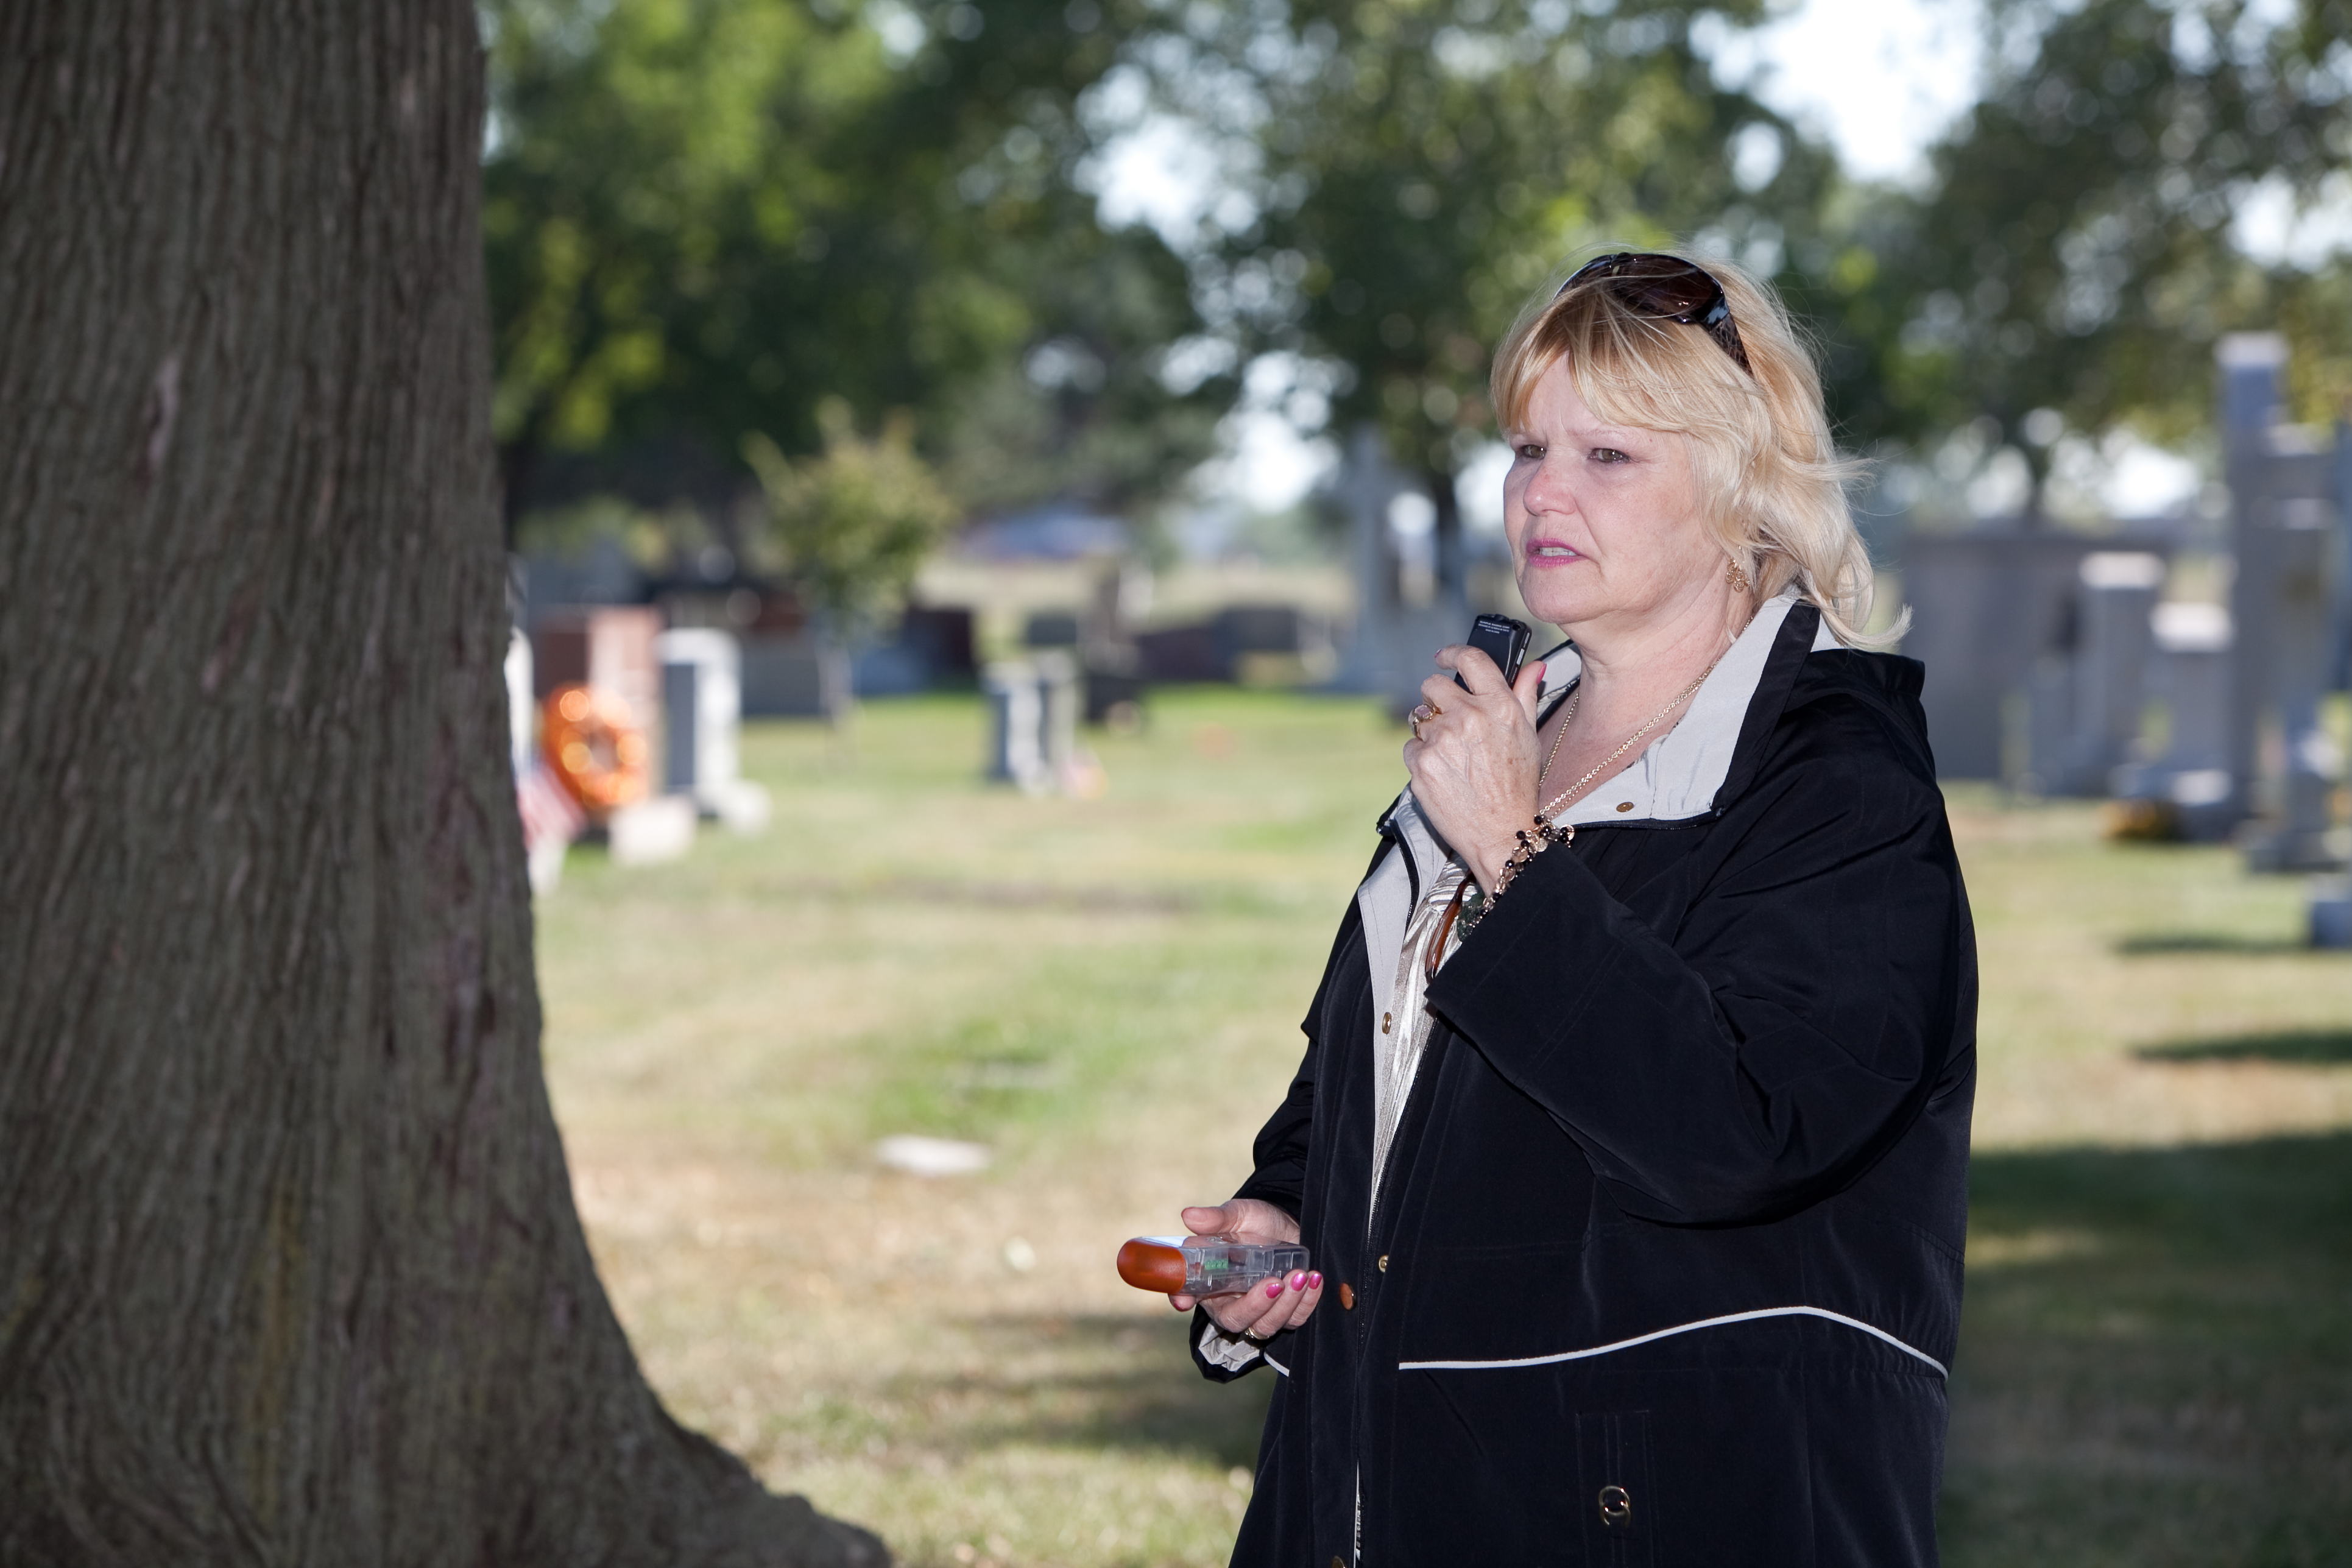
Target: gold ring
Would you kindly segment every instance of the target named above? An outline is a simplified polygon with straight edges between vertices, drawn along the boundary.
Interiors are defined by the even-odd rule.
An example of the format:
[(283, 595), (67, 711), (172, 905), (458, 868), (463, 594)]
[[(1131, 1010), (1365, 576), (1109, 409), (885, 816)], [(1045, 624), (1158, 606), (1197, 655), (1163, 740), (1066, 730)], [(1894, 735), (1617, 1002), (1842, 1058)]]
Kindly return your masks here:
[(1420, 725), (1422, 721), (1418, 710), (1408, 715), (1409, 726), (1413, 739), (1418, 742), (1422, 739)]
[(1426, 703), (1431, 717), (1442, 716), (1444, 710), (1433, 703)]

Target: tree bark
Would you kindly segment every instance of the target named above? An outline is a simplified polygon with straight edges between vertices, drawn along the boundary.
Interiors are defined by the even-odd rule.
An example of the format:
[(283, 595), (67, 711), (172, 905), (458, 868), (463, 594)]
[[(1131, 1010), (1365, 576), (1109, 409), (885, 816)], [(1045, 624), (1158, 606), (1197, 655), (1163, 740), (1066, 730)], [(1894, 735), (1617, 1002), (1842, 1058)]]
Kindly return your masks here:
[(11, 0), (0, 8), (0, 1563), (880, 1563), (878, 1542), (761, 1490), (737, 1459), (673, 1424), (642, 1379), (586, 1252), (541, 1075), (525, 862), (506, 753), (503, 582), (477, 210), (482, 65), (470, 0)]

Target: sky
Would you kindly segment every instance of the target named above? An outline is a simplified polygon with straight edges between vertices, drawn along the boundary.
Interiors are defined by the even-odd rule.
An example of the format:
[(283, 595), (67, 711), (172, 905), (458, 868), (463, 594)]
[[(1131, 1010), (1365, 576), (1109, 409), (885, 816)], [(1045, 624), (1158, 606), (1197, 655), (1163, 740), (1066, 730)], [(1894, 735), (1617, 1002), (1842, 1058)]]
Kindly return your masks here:
[(1910, 182), (1923, 173), (1925, 150), (1973, 100), (1978, 79), (1981, 8), (1977, 0), (1806, 0), (1777, 21), (1746, 35), (1733, 35), (1714, 58), (1719, 79), (1746, 83), (1764, 101), (1832, 143), (1847, 169), (1862, 178)]
[[(1834, 147), (1846, 167), (1860, 177), (1909, 183), (1924, 172), (1924, 154), (1940, 132), (1973, 101), (1979, 67), (1979, 0), (1803, 0), (1778, 20), (1748, 34), (1733, 36), (1715, 54), (1717, 71), (1727, 82), (1745, 83), (1765, 101)], [(1276, 510), (1298, 500), (1333, 458), (1327, 443), (1302, 440), (1278, 415), (1261, 413), (1238, 416), (1232, 456), (1211, 479), (1210, 489), (1251, 510)], [(1104, 171), (1104, 216), (1117, 220), (1187, 221), (1205, 206), (1201, 183), (1212, 171), (1168, 126), (1149, 127)]]

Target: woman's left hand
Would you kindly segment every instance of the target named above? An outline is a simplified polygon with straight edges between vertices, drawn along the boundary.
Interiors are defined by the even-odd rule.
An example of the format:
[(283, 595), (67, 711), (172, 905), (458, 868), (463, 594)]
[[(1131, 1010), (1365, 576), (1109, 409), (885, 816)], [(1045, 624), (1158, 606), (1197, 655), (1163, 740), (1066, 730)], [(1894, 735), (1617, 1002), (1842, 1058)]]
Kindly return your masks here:
[[(1278, 1332), (1302, 1325), (1313, 1313), (1320, 1299), (1323, 1280), (1319, 1271), (1299, 1271), (1270, 1280), (1244, 1293), (1202, 1301), (1183, 1293), (1171, 1295), (1171, 1305), (1182, 1312), (1202, 1305), (1222, 1330), (1261, 1345)], [(1300, 1239), (1299, 1226), (1290, 1215), (1262, 1199), (1234, 1198), (1221, 1205), (1191, 1206), (1181, 1212), (1186, 1229), (1193, 1235), (1232, 1237), (1236, 1239), (1276, 1245), (1296, 1245)]]
[(1466, 690), (1446, 675), (1433, 676), (1423, 683), (1423, 703), (1415, 711), (1417, 736), (1402, 749), (1416, 801), (1432, 826), (1461, 856), (1482, 888), (1490, 889), (1504, 863), (1517, 848), (1516, 832), (1531, 825), (1538, 804), (1534, 798), (1540, 768), (1536, 721), (1544, 668), (1539, 660), (1524, 666), (1515, 685), (1505, 686), (1500, 669), (1486, 654), (1465, 644), (1440, 649), (1436, 663), (1467, 681)]

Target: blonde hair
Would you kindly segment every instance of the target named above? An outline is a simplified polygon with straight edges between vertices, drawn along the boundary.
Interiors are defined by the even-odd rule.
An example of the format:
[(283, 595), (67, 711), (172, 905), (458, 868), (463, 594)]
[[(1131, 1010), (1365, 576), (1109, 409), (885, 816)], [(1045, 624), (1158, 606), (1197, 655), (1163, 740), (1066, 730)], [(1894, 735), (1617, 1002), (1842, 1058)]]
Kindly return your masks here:
[(1562, 291), (1559, 274), (1522, 310), (1494, 358), (1489, 388), (1498, 423), (1507, 430), (1522, 423), (1536, 382), (1563, 356), (1579, 396), (1605, 421), (1686, 436), (1712, 531), (1730, 561), (1747, 575), (1750, 610), (1795, 583), (1843, 645), (1888, 647), (1902, 634), (1903, 622), (1880, 636), (1865, 632), (1874, 597), (1873, 563), (1852, 518), (1845, 488), (1862, 466), (1835, 451), (1813, 353), (1770, 289), (1736, 266), (1709, 259), (1700, 264), (1720, 283), (1752, 372), (1743, 370), (1706, 331), (1644, 313), (1622, 300), (1600, 276)]

